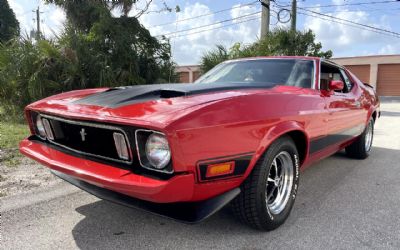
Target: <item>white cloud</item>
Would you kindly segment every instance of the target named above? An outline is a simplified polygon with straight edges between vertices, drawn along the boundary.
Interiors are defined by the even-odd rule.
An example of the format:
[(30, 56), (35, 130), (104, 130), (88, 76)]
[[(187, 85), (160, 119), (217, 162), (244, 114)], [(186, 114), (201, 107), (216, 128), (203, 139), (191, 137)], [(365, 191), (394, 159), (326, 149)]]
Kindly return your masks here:
[(388, 44), (383, 47), (379, 50), (379, 54), (399, 54), (400, 52), (400, 44), (398, 43), (396, 44)]
[[(175, 15), (171, 19), (171, 13), (157, 13), (156, 16), (151, 14), (144, 15), (139, 19), (143, 25), (151, 31), (152, 35), (156, 35), (167, 34), (173, 32), (195, 28), (201, 26), (210, 25), (210, 26), (175, 34), (175, 36), (180, 36), (171, 40), (174, 59), (180, 65), (199, 63), (201, 56), (207, 51), (215, 47), (215, 45), (220, 44), (230, 47), (236, 42), (250, 43), (256, 40), (259, 35), (259, 20), (241, 23), (237, 23), (257, 16), (251, 16), (231, 22), (226, 22), (212, 25), (211, 24), (225, 20), (238, 17), (256, 12), (259, 10), (256, 6), (243, 6), (239, 8), (235, 8), (224, 13), (213, 14), (213, 11), (206, 5), (197, 2), (197, 3), (182, 7), (180, 12)], [(154, 25), (186, 19), (203, 15), (203, 17), (179, 22), (169, 25), (154, 27)], [(213, 30), (208, 30), (236, 23), (238, 24)], [(161, 9), (154, 3), (151, 7), (153, 9)], [(240, 6), (236, 5), (232, 7)], [(191, 34), (198, 32), (197, 34)]]
[[(48, 5), (44, 4), (40, 4), (40, 14), (41, 22), (40, 24), (42, 33), (47, 37), (53, 37), (55, 32), (57, 35), (63, 28), (63, 23), (65, 22), (66, 18), (65, 12), (61, 9), (52, 4)], [(10, 7), (12, 8), (19, 22), (22, 35), (28, 34), (29, 36), (31, 30), (36, 29), (36, 15), (35, 11), (37, 7), (37, 1), (19, 0), (9, 0)]]
[[(388, 50), (393, 47), (391, 44), (398, 44), (398, 39), (371, 31), (366, 28), (361, 27), (355, 24), (344, 24), (333, 22), (330, 18), (326, 17), (328, 21), (320, 19), (320, 18), (307, 16), (305, 19), (304, 28), (307, 29), (312, 29), (316, 36), (316, 40), (321, 42), (325, 50), (330, 49), (334, 52), (334, 56), (354, 56), (367, 53), (369, 54), (382, 53), (376, 49), (382, 46)], [(360, 11), (349, 11), (342, 7), (337, 9), (337, 12), (327, 13), (328, 14), (344, 20), (349, 20), (353, 22), (391, 30), (393, 29), (385, 17), (377, 18), (372, 17), (368, 12), (359, 10)], [(343, 3), (343, 0), (334, 0), (333, 3), (338, 4)], [(369, 47), (366, 51), (363, 47)], [(316, 12), (321, 12), (317, 8)]]
[[(400, 44), (398, 39), (369, 31), (312, 17), (306, 17), (302, 26), (300, 14), (298, 29), (312, 29), (316, 35), (316, 39), (322, 42), (324, 50), (332, 49), (335, 56), (352, 56), (366, 54), (387, 54), (400, 53)], [(174, 60), (180, 64), (195, 64), (199, 62), (203, 53), (215, 47), (216, 44), (223, 44), (229, 48), (234, 42), (250, 43), (255, 41), (259, 36), (260, 21), (256, 20), (243, 23), (237, 23), (256, 16), (249, 17), (176, 34), (182, 36), (171, 40)], [(260, 4), (247, 5), (214, 15), (213, 10), (207, 5), (193, 1), (186, 1), (181, 8), (181, 12), (177, 13), (165, 11), (159, 11), (165, 8), (161, 1), (155, 1), (149, 6), (152, 13), (141, 15), (140, 22), (149, 29), (152, 35), (160, 35), (210, 24), (224, 20), (250, 14), (260, 10)], [(376, 15), (363, 10), (348, 12), (350, 6), (342, 6), (335, 8), (329, 8), (333, 16), (390, 30), (395, 30), (397, 24), (400, 20), (397, 15)], [(61, 31), (66, 18), (64, 11), (53, 5), (47, 5), (41, 4), (42, 15), (42, 31), (49, 37), (53, 37), (53, 30), (56, 34)], [(10, 5), (19, 20), (22, 34), (36, 27), (35, 23), (32, 19), (36, 15), (31, 11), (36, 8), (37, 1), (25, 0), (9, 0)], [(200, 15), (206, 15), (201, 18), (196, 18), (170, 25), (156, 26), (156, 25), (194, 17)], [(131, 17), (142, 9), (145, 1), (139, 1), (139, 5), (130, 12)], [(322, 4), (343, 4), (349, 2), (346, 0), (333, 0), (330, 2), (325, 0)], [(211, 29), (231, 24), (235, 25), (196, 34), (187, 34), (204, 30)], [(271, 19), (271, 28), (276, 24), (276, 19), (272, 14)], [(119, 16), (120, 10), (114, 10), (112, 15)], [(327, 9), (311, 9), (320, 13)], [(287, 27), (290, 23), (277, 25)], [(207, 1), (212, 6), (213, 2)], [(299, 0), (299, 6), (303, 5)], [(170, 6), (173, 10), (176, 6)], [(353, 11), (355, 6), (350, 7)]]
[(43, 21), (41, 29), (45, 36), (51, 38), (58, 34), (63, 30), (65, 21), (66, 21), (66, 15), (64, 10), (54, 5), (42, 5), (40, 10), (43, 10), (42, 17)]
[[(24, 9), (24, 5), (29, 3), (27, 2), (29, 1), (22, 1), (10, 0), (8, 1), (10, 6), (13, 10), (20, 25), (21, 34), (25, 34), (25, 32), (29, 32), (32, 26), (32, 21), (31, 19), (33, 15), (33, 13), (29, 10)], [(23, 2), (24, 4), (20, 3)]]
[(58, 8), (50, 15), (50, 19), (55, 25), (60, 26), (58, 25), (63, 25), (66, 19), (66, 15), (64, 11), (59, 8)]

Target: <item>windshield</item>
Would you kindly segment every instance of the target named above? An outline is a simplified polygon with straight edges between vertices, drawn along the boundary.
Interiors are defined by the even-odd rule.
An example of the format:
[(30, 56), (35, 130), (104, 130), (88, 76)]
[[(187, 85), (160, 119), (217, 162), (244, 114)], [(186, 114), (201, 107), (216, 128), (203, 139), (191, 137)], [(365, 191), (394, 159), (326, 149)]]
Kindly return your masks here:
[(233, 61), (225, 63), (221, 63), (209, 71), (197, 80), (196, 83), (242, 83), (257, 84), (268, 83), (271, 85), (281, 85), (294, 86), (306, 88), (311, 88), (313, 79), (313, 61), (309, 60), (285, 59), (258, 59), (256, 60)]

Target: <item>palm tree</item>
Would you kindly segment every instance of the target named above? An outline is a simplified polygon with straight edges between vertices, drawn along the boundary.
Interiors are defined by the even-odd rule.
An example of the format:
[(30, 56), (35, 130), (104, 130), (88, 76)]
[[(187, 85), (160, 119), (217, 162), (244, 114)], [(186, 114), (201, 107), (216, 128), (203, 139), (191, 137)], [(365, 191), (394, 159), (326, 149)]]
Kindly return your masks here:
[(128, 16), (129, 13), (132, 8), (132, 6), (138, 2), (140, 0), (112, 0), (112, 1), (111, 5), (113, 9), (116, 8), (121, 9), (123, 13), (123, 16)]

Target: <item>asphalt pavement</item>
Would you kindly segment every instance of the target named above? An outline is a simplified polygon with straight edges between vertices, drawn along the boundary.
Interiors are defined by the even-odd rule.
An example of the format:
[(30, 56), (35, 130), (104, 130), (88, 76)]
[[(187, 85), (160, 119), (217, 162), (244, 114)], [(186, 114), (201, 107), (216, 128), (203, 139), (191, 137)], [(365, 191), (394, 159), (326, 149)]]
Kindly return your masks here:
[(31, 193), (1, 199), (0, 249), (189, 249), (371, 249), (400, 249), (400, 99), (386, 99), (382, 105), (382, 116), (376, 124), (372, 154), (367, 160), (358, 160), (348, 159), (342, 151), (317, 163), (301, 173), (300, 186), (295, 205), (289, 218), (284, 225), (272, 232), (260, 232), (250, 228), (236, 220), (228, 207), (224, 209), (203, 223), (195, 225), (186, 225), (140, 211), (124, 207), (105, 201), (100, 200), (66, 183), (38, 190)]

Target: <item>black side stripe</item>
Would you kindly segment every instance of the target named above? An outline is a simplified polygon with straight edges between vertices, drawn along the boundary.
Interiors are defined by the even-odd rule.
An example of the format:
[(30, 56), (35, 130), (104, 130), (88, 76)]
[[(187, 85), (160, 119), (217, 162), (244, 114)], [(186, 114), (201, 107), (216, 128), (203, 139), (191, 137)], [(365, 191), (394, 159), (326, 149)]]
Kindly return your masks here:
[(310, 148), (309, 153), (312, 154), (324, 149), (329, 146), (336, 144), (340, 142), (343, 142), (361, 134), (363, 131), (365, 127), (363, 124), (361, 124), (354, 127), (339, 132), (335, 134), (328, 135), (311, 141), (310, 144)]

